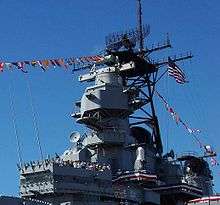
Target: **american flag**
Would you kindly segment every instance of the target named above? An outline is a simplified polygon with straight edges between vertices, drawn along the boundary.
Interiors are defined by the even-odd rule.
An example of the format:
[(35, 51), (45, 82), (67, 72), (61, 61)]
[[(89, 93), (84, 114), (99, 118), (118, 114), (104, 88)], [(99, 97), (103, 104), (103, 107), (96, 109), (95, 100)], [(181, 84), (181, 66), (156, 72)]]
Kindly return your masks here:
[(186, 79), (184, 72), (178, 67), (170, 57), (168, 57), (168, 75), (173, 77), (174, 79), (175, 77), (176, 82), (180, 84), (183, 84), (187, 82)]

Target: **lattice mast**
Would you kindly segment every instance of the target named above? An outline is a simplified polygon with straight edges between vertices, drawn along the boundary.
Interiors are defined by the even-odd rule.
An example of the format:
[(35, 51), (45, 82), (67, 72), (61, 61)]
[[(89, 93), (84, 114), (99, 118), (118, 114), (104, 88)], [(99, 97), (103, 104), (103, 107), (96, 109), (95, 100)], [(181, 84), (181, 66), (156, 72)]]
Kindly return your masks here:
[[(160, 155), (162, 154), (163, 150), (160, 134), (160, 130), (158, 121), (155, 110), (153, 99), (153, 91), (155, 84), (153, 86), (151, 83), (150, 78), (152, 74), (148, 74), (150, 75), (146, 75), (145, 78), (146, 79), (148, 92), (150, 104), (152, 115), (153, 134), (153, 136), (158, 143), (158, 151)], [(139, 35), (139, 48), (140, 56), (143, 57), (144, 57), (144, 40), (143, 33), (142, 14), (142, 4), (141, 0), (137, 0), (137, 28)]]

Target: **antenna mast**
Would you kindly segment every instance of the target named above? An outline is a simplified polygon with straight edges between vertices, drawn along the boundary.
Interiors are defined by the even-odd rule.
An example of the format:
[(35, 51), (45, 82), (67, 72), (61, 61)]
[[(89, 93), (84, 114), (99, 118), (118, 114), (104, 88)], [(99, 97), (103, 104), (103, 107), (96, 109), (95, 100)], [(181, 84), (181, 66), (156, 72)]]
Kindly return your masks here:
[(141, 0), (137, 0), (137, 28), (139, 35), (139, 48), (141, 53), (143, 52), (144, 44), (143, 33), (142, 18), (142, 7)]
[[(152, 116), (153, 132), (153, 136), (157, 145), (158, 152), (161, 157), (163, 150), (162, 142), (161, 141), (160, 130), (157, 117), (156, 114), (153, 101), (153, 97), (154, 93), (153, 93), (155, 84), (154, 86), (150, 80), (150, 76), (149, 74), (145, 76), (148, 90), (150, 107), (151, 107)], [(139, 48), (140, 56), (144, 57), (144, 41), (143, 34), (142, 15), (142, 7), (141, 0), (137, 0), (137, 28), (139, 40)]]

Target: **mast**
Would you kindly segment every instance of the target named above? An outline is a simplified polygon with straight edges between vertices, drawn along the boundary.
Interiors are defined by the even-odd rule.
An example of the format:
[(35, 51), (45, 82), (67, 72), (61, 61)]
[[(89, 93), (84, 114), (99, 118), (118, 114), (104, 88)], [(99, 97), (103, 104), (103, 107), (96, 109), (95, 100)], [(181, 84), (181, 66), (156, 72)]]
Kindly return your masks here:
[(143, 36), (143, 32), (142, 28), (143, 30), (142, 21), (142, 7), (141, 0), (137, 0), (137, 28), (139, 35), (139, 39), (140, 37), (139, 42), (139, 47), (141, 54), (143, 51), (144, 43), (143, 39), (144, 41)]
[[(151, 81), (150, 80), (150, 76), (148, 75), (146, 75), (146, 79), (148, 91), (151, 111), (152, 115), (153, 133), (154, 138), (158, 151), (159, 154), (161, 155), (163, 151), (163, 148), (161, 140), (160, 131), (160, 130), (156, 113), (153, 100), (153, 91), (155, 84), (152, 85)], [(139, 36), (139, 48), (140, 56), (143, 57), (144, 57), (144, 38), (143, 34), (142, 15), (142, 7), (141, 0), (137, 0), (137, 29)]]

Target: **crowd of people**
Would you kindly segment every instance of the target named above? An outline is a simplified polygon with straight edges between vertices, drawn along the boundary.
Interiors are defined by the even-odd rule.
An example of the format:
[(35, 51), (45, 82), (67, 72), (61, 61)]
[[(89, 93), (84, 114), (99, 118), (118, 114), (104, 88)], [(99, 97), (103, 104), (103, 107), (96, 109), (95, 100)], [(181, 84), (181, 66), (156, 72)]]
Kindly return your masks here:
[(84, 169), (94, 171), (102, 171), (111, 170), (111, 169), (110, 165), (97, 163), (98, 162), (94, 162), (76, 161), (66, 160), (66, 161), (60, 158), (54, 158), (52, 159), (47, 159), (42, 161), (34, 162), (27, 163), (21, 166), (18, 165), (18, 169), (21, 170), (26, 170), (30, 167), (34, 170), (35, 170), (37, 166), (38, 168), (42, 167), (45, 168), (50, 165), (55, 164), (59, 166), (70, 166), (74, 168)]
[(71, 166), (75, 168), (80, 168), (89, 170), (94, 171), (102, 171), (111, 170), (111, 169), (110, 165), (102, 164), (97, 163), (93, 162), (76, 161), (75, 161), (63, 161), (56, 163), (62, 166)]

